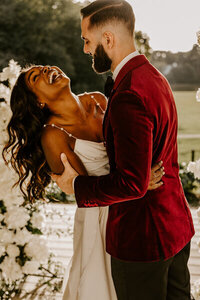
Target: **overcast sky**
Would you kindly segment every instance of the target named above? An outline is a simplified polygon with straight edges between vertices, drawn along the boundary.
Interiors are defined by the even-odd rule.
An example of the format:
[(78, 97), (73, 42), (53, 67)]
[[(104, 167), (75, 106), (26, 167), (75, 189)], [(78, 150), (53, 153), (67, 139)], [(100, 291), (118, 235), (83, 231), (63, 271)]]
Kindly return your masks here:
[(187, 51), (191, 50), (193, 46), (196, 42), (196, 31), (200, 30), (200, 0), (128, 0), (132, 6), (135, 13), (136, 19), (136, 30), (141, 30), (146, 33), (147, 33), (150, 38), (150, 44), (153, 50), (169, 50), (173, 52), (183, 51)]

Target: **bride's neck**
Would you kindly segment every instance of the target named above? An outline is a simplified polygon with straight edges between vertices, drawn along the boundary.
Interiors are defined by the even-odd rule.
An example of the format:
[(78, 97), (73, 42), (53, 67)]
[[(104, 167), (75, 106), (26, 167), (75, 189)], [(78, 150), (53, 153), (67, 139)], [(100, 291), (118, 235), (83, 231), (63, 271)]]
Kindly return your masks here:
[(71, 92), (69, 92), (62, 98), (60, 100), (57, 104), (55, 108), (55, 105), (52, 110), (53, 115), (51, 119), (53, 119), (55, 123), (57, 123), (64, 126), (72, 126), (77, 125), (79, 126), (85, 123), (87, 118), (87, 113), (85, 108), (77, 96)]

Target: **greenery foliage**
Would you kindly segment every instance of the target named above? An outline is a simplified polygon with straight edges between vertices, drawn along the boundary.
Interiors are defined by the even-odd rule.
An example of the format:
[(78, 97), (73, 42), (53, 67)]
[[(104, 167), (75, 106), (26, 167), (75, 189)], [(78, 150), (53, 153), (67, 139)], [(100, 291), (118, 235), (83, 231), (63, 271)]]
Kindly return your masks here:
[(52, 182), (47, 186), (47, 187), (45, 191), (45, 197), (51, 202), (65, 203), (65, 204), (74, 202), (75, 200), (75, 199), (74, 195), (68, 195), (63, 192), (57, 185), (56, 183)]
[(193, 173), (187, 171), (186, 164), (182, 163), (184, 164), (180, 164), (180, 176), (184, 191), (186, 198), (188, 202), (191, 206), (198, 207), (200, 204), (200, 197), (196, 192), (197, 188), (198, 189), (200, 182), (200, 180), (195, 178)]

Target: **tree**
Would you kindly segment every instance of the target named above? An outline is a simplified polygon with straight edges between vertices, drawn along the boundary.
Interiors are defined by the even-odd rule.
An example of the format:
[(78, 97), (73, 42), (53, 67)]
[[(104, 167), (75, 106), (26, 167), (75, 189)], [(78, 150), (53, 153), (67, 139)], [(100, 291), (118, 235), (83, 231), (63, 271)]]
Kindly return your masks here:
[(149, 43), (150, 39), (147, 34), (142, 32), (143, 31), (137, 31), (136, 33), (135, 31), (135, 36), (136, 46), (138, 50), (141, 54), (144, 54), (148, 57), (146, 58), (150, 58), (151, 55), (153, 51), (152, 52), (152, 48), (151, 48)]
[(155, 51), (151, 58), (152, 63), (165, 75), (171, 84), (176, 85), (174, 88), (178, 85), (182, 88), (187, 85), (187, 87), (192, 89), (196, 87), (194, 86), (199, 86), (200, 70), (200, 47), (194, 45), (191, 51), (185, 52), (172, 53), (168, 51)]
[[(80, 13), (81, 3), (75, 3), (71, 0), (1, 0), (0, 5), (0, 67), (1, 69), (7, 65), (9, 60), (13, 58), (22, 66), (33, 64), (50, 65), (56, 65), (62, 69), (71, 79), (72, 86), (72, 90), (77, 93), (96, 90), (103, 91), (103, 87), (106, 75), (101, 76), (97, 75), (91, 68), (91, 58), (85, 55), (82, 50), (83, 46), (83, 42), (80, 38)], [(143, 52), (149, 54), (149, 38), (141, 32), (135, 34), (139, 47)]]

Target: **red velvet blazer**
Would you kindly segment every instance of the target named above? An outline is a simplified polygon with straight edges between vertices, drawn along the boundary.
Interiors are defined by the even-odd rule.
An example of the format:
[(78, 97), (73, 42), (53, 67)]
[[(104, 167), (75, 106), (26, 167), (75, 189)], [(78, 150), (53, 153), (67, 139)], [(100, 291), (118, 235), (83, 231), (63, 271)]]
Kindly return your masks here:
[[(104, 120), (104, 134), (107, 152), (110, 164), (110, 174), (98, 177), (94, 176), (78, 176), (75, 181), (75, 196), (79, 207), (109, 206), (109, 212), (106, 237), (107, 252), (117, 258), (128, 261), (155, 261), (173, 256), (181, 250), (191, 239), (194, 234), (194, 229), (191, 215), (179, 177), (179, 169), (177, 159), (177, 114), (173, 94), (167, 81), (159, 71), (155, 69), (142, 54), (131, 59), (120, 71), (115, 81), (114, 88), (111, 94)], [(162, 159), (166, 174), (163, 176), (164, 185), (153, 191), (147, 191), (150, 176), (151, 166)]]

